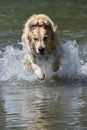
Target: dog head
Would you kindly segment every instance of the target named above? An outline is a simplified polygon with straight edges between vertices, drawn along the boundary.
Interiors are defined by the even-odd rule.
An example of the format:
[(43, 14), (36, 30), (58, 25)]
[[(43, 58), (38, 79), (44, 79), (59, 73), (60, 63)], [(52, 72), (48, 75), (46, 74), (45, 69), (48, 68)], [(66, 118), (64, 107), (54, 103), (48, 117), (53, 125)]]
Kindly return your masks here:
[(25, 25), (24, 33), (23, 34), (22, 39), (23, 41), (28, 43), (30, 46), (32, 54), (33, 53), (37, 53), (41, 55), (43, 55), (47, 53), (50, 53), (55, 47), (56, 30), (56, 26), (55, 28), (54, 24), (48, 16), (41, 14), (39, 15), (35, 15), (31, 16)]

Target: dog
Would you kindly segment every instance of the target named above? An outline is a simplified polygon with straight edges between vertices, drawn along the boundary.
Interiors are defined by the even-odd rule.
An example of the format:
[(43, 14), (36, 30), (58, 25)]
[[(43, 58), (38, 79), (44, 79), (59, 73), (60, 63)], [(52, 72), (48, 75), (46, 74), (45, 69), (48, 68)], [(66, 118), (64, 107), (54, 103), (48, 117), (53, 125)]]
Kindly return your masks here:
[[(41, 68), (36, 61), (37, 58), (40, 58), (40, 60), (45, 56), (49, 58), (49, 54), (50, 56), (53, 52), (54, 50), (54, 53), (56, 49), (57, 35), (57, 27), (53, 22), (47, 15), (43, 14), (35, 14), (33, 15), (29, 18), (24, 26), (22, 37), (22, 42), (26, 44), (29, 48), (29, 52), (24, 57), (24, 64), (26, 64), (30, 65), (35, 74), (36, 74), (37, 78), (43, 80), (45, 78), (45, 74)], [(59, 57), (57, 56), (53, 56), (55, 57), (53, 62), (52, 67), (53, 71), (57, 71), (59, 68)]]

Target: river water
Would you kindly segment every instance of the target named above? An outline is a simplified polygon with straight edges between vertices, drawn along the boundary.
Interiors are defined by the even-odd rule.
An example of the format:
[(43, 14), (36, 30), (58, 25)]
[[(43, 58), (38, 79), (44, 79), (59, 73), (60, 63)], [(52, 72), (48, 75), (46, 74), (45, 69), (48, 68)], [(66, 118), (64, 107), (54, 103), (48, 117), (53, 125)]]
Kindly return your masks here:
[[(31, 0), (33, 1), (25, 0), (20, 0), (22, 1), (14, 0), (0, 0), (0, 130), (87, 130), (87, 0)], [(48, 15), (58, 26), (58, 38), (62, 46), (64, 56), (61, 60), (60, 67), (57, 73), (53, 73), (50, 68), (50, 65), (52, 61), (52, 57), (47, 61), (45, 61), (43, 66), (41, 66), (46, 73), (46, 77), (44, 81), (38, 80), (31, 70), (30, 68), (26, 68), (22, 63), (23, 56), (25, 51), (25, 48), (21, 46), (21, 38), (23, 26), (29, 16), (36, 13), (44, 13)]]

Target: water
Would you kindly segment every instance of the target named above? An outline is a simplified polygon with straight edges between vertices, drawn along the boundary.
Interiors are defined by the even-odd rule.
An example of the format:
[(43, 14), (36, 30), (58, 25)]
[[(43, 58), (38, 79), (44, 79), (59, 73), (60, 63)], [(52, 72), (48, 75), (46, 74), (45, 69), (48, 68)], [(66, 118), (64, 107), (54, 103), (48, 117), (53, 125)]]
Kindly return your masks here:
[[(51, 1), (53, 0), (43, 0), (45, 1), (39, 0), (30, 2), (27, 0), (21, 0), (21, 2), (16, 0), (6, 0), (5, 2), (1, 0), (0, 3), (0, 130), (87, 130), (87, 43), (87, 25), (86, 27), (87, 19), (87, 0), (69, 0), (63, 1), (57, 0)], [(58, 72), (53, 73), (51, 69), (51, 64), (53, 57), (51, 56), (48, 61), (43, 61), (44, 65), (40, 64), (46, 74), (46, 79), (43, 81), (38, 80), (36, 76), (33, 73), (30, 67), (25, 67), (22, 63), (23, 57), (26, 52), (26, 48), (20, 45), (23, 25), (26, 21), (29, 16), (35, 13), (44, 13), (50, 16), (53, 20), (58, 26), (58, 35), (60, 43), (64, 42), (61, 46), (64, 54), (64, 56), (61, 60), (60, 67)]]

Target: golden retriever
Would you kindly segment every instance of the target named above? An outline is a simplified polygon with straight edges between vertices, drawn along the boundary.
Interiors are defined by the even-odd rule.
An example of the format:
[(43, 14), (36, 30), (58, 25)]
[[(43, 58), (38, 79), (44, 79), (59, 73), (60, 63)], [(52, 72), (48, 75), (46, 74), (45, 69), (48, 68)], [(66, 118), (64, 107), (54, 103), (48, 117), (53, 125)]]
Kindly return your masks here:
[[(45, 74), (41, 68), (36, 62), (37, 57), (38, 58), (42, 59), (42, 57), (51, 55), (54, 50), (55, 52), (56, 46), (56, 31), (57, 27), (55, 26), (53, 22), (47, 15), (43, 14), (37, 14), (39, 15), (34, 14), (36, 15), (32, 15), (27, 21), (24, 27), (23, 32), (22, 38), (22, 42), (28, 45), (29, 47), (29, 52), (26, 56), (25, 54), (24, 61), (25, 64), (30, 64), (32, 68), (32, 69), (39, 79), (43, 79), (45, 78)], [(52, 65), (53, 71), (57, 71), (59, 67), (59, 61), (57, 57), (55, 57)], [(41, 57), (38, 57), (39, 56)]]

